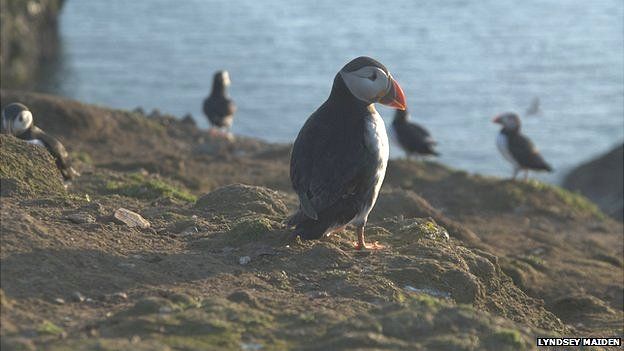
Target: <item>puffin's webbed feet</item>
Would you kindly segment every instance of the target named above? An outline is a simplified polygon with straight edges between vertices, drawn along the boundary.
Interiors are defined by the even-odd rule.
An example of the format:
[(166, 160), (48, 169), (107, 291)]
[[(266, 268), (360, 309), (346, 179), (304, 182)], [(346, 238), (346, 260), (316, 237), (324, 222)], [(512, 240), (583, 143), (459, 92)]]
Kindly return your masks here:
[(354, 245), (355, 250), (378, 250), (383, 249), (386, 247), (383, 245), (378, 243), (377, 241), (371, 244), (366, 244), (364, 237), (364, 226), (362, 226), (357, 228), (358, 240)]
[(361, 243), (359, 242), (354, 243), (354, 249), (357, 250), (378, 250), (385, 249), (386, 246), (378, 243), (376, 240), (375, 242), (371, 244), (367, 244), (364, 242)]

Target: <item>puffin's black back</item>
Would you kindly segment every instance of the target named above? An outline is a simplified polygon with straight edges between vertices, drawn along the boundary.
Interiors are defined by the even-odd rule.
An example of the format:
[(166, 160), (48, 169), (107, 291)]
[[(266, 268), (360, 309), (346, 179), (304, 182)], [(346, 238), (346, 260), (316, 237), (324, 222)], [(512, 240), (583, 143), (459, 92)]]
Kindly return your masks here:
[(435, 142), (431, 137), (430, 133), (423, 127), (406, 119), (406, 111), (397, 110), (392, 124), (397, 140), (406, 153), (415, 153), (423, 155), (440, 155), (434, 150)]
[[(348, 90), (341, 77), (337, 74), (329, 97), (308, 119), (300, 131), (294, 144), (291, 156), (290, 175), (292, 185), (300, 198), (302, 207), (309, 206), (308, 210), (302, 209), (290, 219), (290, 225), (296, 225), (296, 231), (303, 239), (318, 239), (330, 227), (337, 223), (347, 223), (362, 209), (363, 200), (369, 193), (375, 180), (377, 165), (372, 153), (365, 145), (365, 116), (370, 115), (369, 105), (354, 97)], [(317, 216), (316, 220), (310, 217), (310, 211)], [(308, 198), (309, 204), (304, 203)]]
[(537, 150), (529, 138), (523, 135), (518, 130), (508, 131), (504, 129), (500, 132), (506, 135), (508, 144), (508, 149), (511, 154), (518, 164), (524, 168), (538, 170), (552, 171), (552, 167), (544, 160), (542, 156)]

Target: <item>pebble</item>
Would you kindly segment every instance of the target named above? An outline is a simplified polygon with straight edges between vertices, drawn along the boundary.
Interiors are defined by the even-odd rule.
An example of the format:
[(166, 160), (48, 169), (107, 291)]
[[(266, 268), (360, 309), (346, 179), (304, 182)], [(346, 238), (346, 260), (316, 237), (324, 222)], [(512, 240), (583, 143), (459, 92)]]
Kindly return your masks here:
[(71, 294), (71, 299), (72, 301), (81, 303), (85, 301), (86, 299), (80, 292), (76, 291)]
[(127, 300), (128, 298), (127, 294), (124, 292), (117, 292), (113, 294), (110, 296), (114, 299)]
[(416, 288), (412, 286), (408, 285), (407, 284), (404, 288), (406, 291), (415, 293), (424, 294), (425, 294), (436, 297), (447, 298), (447, 299), (451, 297), (451, 293), (431, 288)]
[(82, 224), (95, 223), (96, 221), (95, 217), (87, 213), (82, 212), (71, 214), (65, 217), (67, 219), (72, 222), (78, 224)]
[(249, 343), (241, 342), (240, 344), (241, 350), (246, 351), (256, 351), (264, 349), (262, 344), (254, 343)]
[(241, 256), (239, 259), (239, 264), (242, 265), (246, 265), (251, 262), (251, 258), (248, 256)]
[(151, 227), (149, 221), (145, 220), (141, 215), (137, 213), (124, 208), (118, 208), (114, 214), (114, 218), (122, 222), (131, 228), (136, 227), (144, 229)]
[(312, 299), (325, 298), (329, 297), (329, 294), (325, 291), (310, 291), (305, 294), (308, 298)]
[(161, 314), (168, 314), (173, 312), (173, 309), (171, 307), (167, 306), (163, 306), (159, 308), (158, 312)]
[(65, 304), (65, 300), (61, 298), (56, 298), (55, 297), (54, 302), (60, 305), (64, 305)]

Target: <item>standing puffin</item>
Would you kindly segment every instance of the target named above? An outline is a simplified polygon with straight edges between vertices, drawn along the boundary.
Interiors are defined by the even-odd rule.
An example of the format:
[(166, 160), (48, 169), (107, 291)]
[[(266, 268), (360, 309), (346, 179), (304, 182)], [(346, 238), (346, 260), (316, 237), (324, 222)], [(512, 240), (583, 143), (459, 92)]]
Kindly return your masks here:
[(426, 129), (415, 123), (408, 121), (409, 117), (407, 110), (396, 110), (393, 122), (392, 123), (393, 133), (398, 143), (405, 152), (408, 158), (412, 155), (430, 155), (439, 156), (439, 153), (434, 150), (434, 147), (437, 143)]
[(290, 180), (300, 202), (299, 210), (289, 219), (289, 224), (296, 227), (292, 237), (300, 236), (304, 240), (318, 239), (351, 224), (357, 227), (358, 240), (355, 249), (379, 249), (384, 247), (376, 243), (367, 245), (364, 236), (364, 229), (369, 214), (375, 203), (385, 175), (389, 152), (388, 140), (384, 123), (373, 104), (377, 102), (399, 109), (406, 109), (405, 95), (384, 65), (369, 57), (358, 57), (345, 65), (336, 75), (329, 97), (307, 120), (298, 135), (292, 149), (290, 168)]
[(218, 71), (214, 74), (211, 94), (203, 101), (203, 110), (212, 126), (221, 129), (225, 129), (229, 136), (229, 130), (232, 124), (234, 115), (236, 111), (236, 106), (232, 99), (228, 96), (227, 89), (231, 83), (228, 71), (222, 70), (224, 71)]
[(80, 175), (71, 165), (71, 160), (68, 153), (59, 140), (47, 134), (33, 123), (33, 116), (30, 110), (24, 105), (20, 103), (11, 103), (2, 110), (2, 118), (1, 123), (3, 132), (24, 140), (32, 144), (45, 147), (56, 160), (56, 164), (65, 180), (70, 180)]
[(502, 128), (497, 138), (496, 143), (499, 150), (505, 159), (514, 166), (513, 179), (516, 179), (518, 173), (521, 169), (525, 172), (524, 179), (527, 180), (529, 170), (542, 170), (551, 172), (552, 168), (543, 158), (529, 138), (523, 135), (520, 131), (521, 124), (519, 116), (514, 113), (508, 112), (496, 116), (493, 120), (494, 123), (502, 124)]

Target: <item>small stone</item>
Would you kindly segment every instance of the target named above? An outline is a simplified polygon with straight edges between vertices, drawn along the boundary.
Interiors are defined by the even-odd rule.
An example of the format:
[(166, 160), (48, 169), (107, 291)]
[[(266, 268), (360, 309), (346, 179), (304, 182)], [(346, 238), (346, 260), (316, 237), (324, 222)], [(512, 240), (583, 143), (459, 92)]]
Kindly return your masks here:
[(81, 303), (85, 301), (85, 297), (80, 292), (76, 291), (71, 294), (71, 299), (72, 301)]
[(56, 298), (55, 297), (54, 302), (60, 305), (64, 305), (65, 304), (65, 300), (61, 298)]
[(245, 342), (241, 342), (240, 345), (241, 350), (246, 351), (258, 351), (263, 349), (263, 345), (258, 343)]
[(168, 314), (173, 312), (173, 309), (169, 306), (163, 306), (159, 308), (158, 312), (161, 314)]
[(310, 291), (305, 294), (308, 298), (312, 299), (325, 298), (329, 297), (329, 294), (325, 291)]
[(195, 234), (199, 232), (197, 228), (198, 227), (193, 226), (185, 229), (181, 232), (178, 234), (181, 236), (190, 236)]
[(120, 221), (125, 224), (129, 227), (134, 228), (132, 227), (137, 227), (143, 229), (150, 228), (150, 223), (137, 213), (124, 208), (118, 208), (114, 214), (114, 218)]
[(124, 292), (117, 292), (113, 294), (110, 296), (114, 299), (121, 300), (127, 300), (128, 298), (127, 294)]
[(91, 215), (87, 213), (82, 212), (71, 214), (65, 217), (67, 219), (72, 222), (78, 224), (82, 224), (95, 223), (96, 219)]
[(241, 256), (239, 259), (239, 264), (242, 265), (246, 265), (250, 263), (251, 262), (251, 258), (248, 256)]

